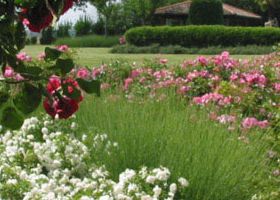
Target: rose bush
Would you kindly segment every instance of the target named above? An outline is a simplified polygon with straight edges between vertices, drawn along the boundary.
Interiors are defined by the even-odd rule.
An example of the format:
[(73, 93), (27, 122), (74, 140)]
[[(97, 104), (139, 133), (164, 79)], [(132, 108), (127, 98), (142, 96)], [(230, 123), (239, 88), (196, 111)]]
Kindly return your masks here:
[[(46, 48), (44, 53), (39, 56), (38, 60), (34, 60), (25, 54), (20, 52), (25, 45), (25, 30), (24, 25), (34, 32), (39, 32), (56, 21), (59, 17), (70, 9), (79, 0), (47, 0), (41, 1), (37, 0), (25, 1), (20, 0), (14, 1), (4, 0), (0, 2), (0, 25), (1, 29), (0, 34), (0, 63), (3, 72), (0, 81), (2, 82), (0, 90), (0, 108), (2, 112), (0, 122), (5, 128), (14, 129), (18, 129), (22, 125), (25, 115), (33, 112), (40, 104), (44, 97), (43, 105), (47, 113), (54, 117), (67, 119), (78, 110), (79, 104), (83, 98), (82, 92), (99, 94), (100, 83), (98, 81), (79, 76), (75, 77), (71, 76), (72, 71), (77, 69), (77, 65), (74, 63), (71, 50), (65, 45), (54, 48)], [(58, 80), (53, 80), (55, 76)]]
[(229, 52), (223, 52), (222, 54), (209, 58), (201, 56), (192, 61), (185, 61), (179, 66), (173, 66), (169, 67), (166, 65), (167, 61), (161, 63), (162, 58), (155, 62), (145, 63), (142, 67), (141, 65), (122, 63), (114, 63), (108, 66), (104, 65), (98, 68), (92, 69), (92, 77), (102, 81), (102, 88), (122, 88), (126, 96), (130, 98), (145, 97), (161, 99), (166, 91), (174, 90), (179, 95), (185, 98), (190, 103), (208, 109), (211, 114), (211, 119), (224, 123), (228, 123), (232, 128), (239, 128), (245, 130), (256, 128), (266, 128), (270, 127), (274, 129), (276, 134), (279, 132), (280, 92), (279, 94), (280, 73), (280, 54), (276, 53), (251, 60), (236, 60), (230, 57)]

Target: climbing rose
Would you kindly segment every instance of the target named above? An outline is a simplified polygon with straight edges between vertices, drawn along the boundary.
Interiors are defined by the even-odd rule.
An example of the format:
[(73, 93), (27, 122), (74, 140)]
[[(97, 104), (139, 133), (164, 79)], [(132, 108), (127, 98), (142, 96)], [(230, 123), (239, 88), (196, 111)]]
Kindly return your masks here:
[(60, 77), (55, 76), (51, 76), (47, 85), (46, 89), (50, 96), (51, 97), (48, 97), (44, 100), (43, 105), (46, 111), (50, 116), (55, 117), (56, 117), (57, 114), (60, 119), (66, 119), (73, 115), (77, 110), (78, 110), (79, 106), (78, 104), (83, 100), (83, 96), (82, 95), (76, 99), (72, 99), (68, 97), (61, 94), (62, 90), (62, 84), (67, 84), (67, 89), (69, 94), (71, 94), (75, 89), (79, 89), (79, 87), (78, 82), (71, 78), (67, 78), (66, 80), (61, 81)]
[(53, 118), (57, 116), (57, 114), (60, 119), (66, 119), (73, 115), (78, 109), (79, 107), (78, 103), (74, 100), (70, 98), (66, 97), (63, 97), (55, 99), (51, 102), (47, 97), (44, 101), (43, 104), (44, 108), (49, 115), (53, 117)]
[[(52, 14), (45, 4), (44, 3), (42, 8), (42, 4), (38, 4), (31, 10), (28, 9), (30, 8), (23, 8), (22, 7), (20, 15), (21, 14), (20, 18), (21, 18), (23, 24), (27, 26), (31, 31), (35, 32), (39, 32), (43, 29), (51, 25), (51, 24), (53, 20), (54, 19)], [(64, 0), (64, 6), (61, 14), (63, 14), (69, 10), (73, 5), (73, 3), (77, 1), (78, 0)], [(50, 2), (50, 6), (52, 6), (52, 2)]]
[(51, 76), (47, 85), (47, 91), (51, 94), (56, 93), (54, 92), (61, 88), (61, 81), (59, 77), (57, 76)]

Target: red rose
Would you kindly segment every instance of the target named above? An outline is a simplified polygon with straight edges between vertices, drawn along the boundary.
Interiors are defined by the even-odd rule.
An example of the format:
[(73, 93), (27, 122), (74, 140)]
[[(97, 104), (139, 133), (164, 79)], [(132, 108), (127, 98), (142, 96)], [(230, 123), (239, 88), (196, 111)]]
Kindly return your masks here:
[(51, 94), (58, 90), (59, 88), (60, 90), (61, 85), (61, 81), (59, 77), (57, 76), (51, 76), (49, 79), (49, 81), (47, 85), (47, 91)]
[[(24, 9), (24, 12), (22, 12), (23, 16), (20, 16), (21, 20), (25, 26), (26, 25), (29, 29), (30, 31), (35, 32), (39, 32), (43, 29), (47, 27), (52, 23), (53, 19), (53, 17), (51, 13), (46, 9), (43, 10), (45, 11), (41, 13), (37, 11), (33, 11), (36, 9), (33, 9), (30, 13), (26, 13), (27, 11), (27, 9)], [(26, 17), (25, 15), (26, 14)]]
[(53, 117), (54, 117), (57, 115), (58, 115), (60, 119), (66, 119), (73, 115), (78, 109), (79, 107), (78, 103), (74, 100), (67, 97), (62, 97), (58, 99), (54, 99), (52, 103), (51, 102), (48, 98), (45, 99), (43, 103), (44, 108), (49, 115)]
[(65, 0), (64, 5), (64, 7), (62, 13), (63, 14), (69, 10), (73, 5), (74, 0)]
[[(51, 25), (51, 24), (53, 20), (53, 16), (52, 14), (45, 4), (39, 3), (31, 10), (30, 10), (27, 8), (22, 8), (21, 11), (21, 19), (24, 23), (31, 31), (35, 32), (39, 32), (43, 29)], [(64, 0), (64, 6), (62, 10), (62, 14), (63, 14), (67, 11), (73, 6), (73, 2), (75, 2), (78, 0)], [(50, 1), (50, 5), (52, 6), (52, 4)]]

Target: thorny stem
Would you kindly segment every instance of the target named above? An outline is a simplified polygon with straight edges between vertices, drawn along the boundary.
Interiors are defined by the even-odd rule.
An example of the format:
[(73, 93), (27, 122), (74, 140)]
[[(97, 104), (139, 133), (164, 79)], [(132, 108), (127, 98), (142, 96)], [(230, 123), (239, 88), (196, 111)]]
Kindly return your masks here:
[(4, 82), (10, 84), (20, 84), (21, 83), (31, 81), (29, 79), (19, 80), (20, 81), (14, 80), (9, 80), (4, 78), (0, 78), (0, 82)]

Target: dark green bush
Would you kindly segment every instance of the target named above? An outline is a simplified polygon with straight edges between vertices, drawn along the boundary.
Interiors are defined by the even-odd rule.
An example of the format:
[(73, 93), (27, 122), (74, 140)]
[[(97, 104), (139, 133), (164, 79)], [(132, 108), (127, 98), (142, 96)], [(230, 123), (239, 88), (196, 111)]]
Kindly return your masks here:
[(72, 24), (70, 23), (63, 23), (65, 24), (61, 24), (58, 26), (57, 33), (57, 37), (68, 37), (70, 36), (69, 32), (72, 27)]
[(61, 45), (65, 44), (71, 47), (111, 47), (115, 45), (119, 44), (119, 36), (106, 36), (108, 37), (97, 35), (90, 35), (86, 36), (76, 37), (72, 38), (68, 37), (62, 38), (58, 38), (55, 43), (55, 45)]
[(80, 17), (78, 21), (76, 23), (74, 27), (75, 29), (77, 37), (78, 36), (87, 35), (91, 33), (91, 31), (93, 24), (91, 20), (85, 16), (84, 17)]
[(190, 24), (199, 25), (206, 25), (223, 24), (224, 20), (223, 13), (223, 6), (221, 1), (219, 0), (193, 0), (190, 7), (189, 16)]
[(37, 37), (33, 37), (30, 39), (30, 43), (34, 45), (35, 44), (37, 44)]
[(104, 35), (105, 31), (104, 30), (104, 25), (105, 27), (103, 20), (99, 19), (97, 22), (92, 25), (92, 33), (98, 35)]
[(148, 26), (144, 27), (139, 27), (131, 29), (126, 32), (126, 39), (128, 43), (138, 46), (148, 46), (156, 43), (161, 45), (159, 46), (178, 45), (185, 47), (196, 47), (219, 46), (237, 46), (256, 45), (265, 46), (272, 45), (280, 41), (280, 28), (249, 27), (238, 27), (218, 26), (220, 25), (212, 26), (193, 26), (177, 26), (173, 27), (169, 26), (162, 26), (152, 27)]
[(54, 42), (55, 39), (53, 35), (53, 28), (51, 27), (49, 27), (45, 29), (42, 31), (42, 38), (40, 40), (40, 44), (46, 45), (47, 44), (52, 44), (50, 43)]

